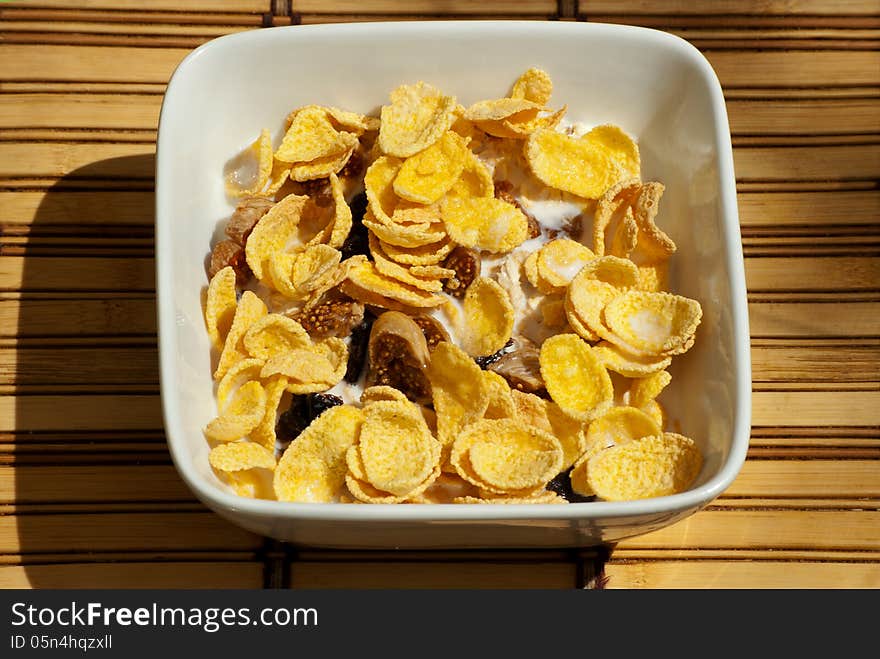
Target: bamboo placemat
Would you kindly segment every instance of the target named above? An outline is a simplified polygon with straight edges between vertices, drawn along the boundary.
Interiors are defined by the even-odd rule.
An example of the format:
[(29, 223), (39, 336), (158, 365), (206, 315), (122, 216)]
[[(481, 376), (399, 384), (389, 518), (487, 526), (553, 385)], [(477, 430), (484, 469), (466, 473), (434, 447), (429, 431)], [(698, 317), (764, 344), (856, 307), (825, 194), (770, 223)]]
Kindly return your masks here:
[[(880, 169), (880, 6), (876, 0), (589, 0), (585, 1), (355, 0), (152, 0), (48, 0), (0, 5), (0, 586), (7, 587), (609, 587), (880, 587)], [(166, 81), (177, 63), (194, 47), (221, 34), (280, 25), (341, 21), (454, 17), (602, 21), (655, 27), (683, 36), (707, 54), (725, 89), (733, 137), (749, 295), (754, 379), (753, 433), (747, 463), (732, 487), (709, 508), (674, 526), (619, 544), (610, 551), (372, 552), (298, 551), (239, 530), (197, 504), (172, 467), (162, 433), (157, 370), (153, 246), (153, 166), (157, 119)]]

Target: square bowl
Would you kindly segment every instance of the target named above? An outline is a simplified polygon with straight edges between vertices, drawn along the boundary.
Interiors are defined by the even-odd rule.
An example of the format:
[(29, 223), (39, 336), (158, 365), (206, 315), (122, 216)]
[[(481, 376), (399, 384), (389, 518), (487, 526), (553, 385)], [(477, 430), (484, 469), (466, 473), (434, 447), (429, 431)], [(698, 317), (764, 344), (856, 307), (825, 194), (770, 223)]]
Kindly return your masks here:
[[(222, 516), (255, 533), (310, 546), (361, 548), (412, 548), (582, 546), (614, 541), (659, 529), (697, 511), (729, 487), (744, 461), (750, 432), (751, 382), (747, 306), (729, 127), (721, 87), (709, 63), (693, 46), (675, 36), (643, 28), (585, 23), (452, 21), (440, 22), (342, 24), (273, 28), (222, 37), (199, 47), (180, 64), (169, 83), (161, 111), (156, 178), (157, 279), (162, 407), (169, 448), (180, 475), (200, 500)], [(206, 282), (204, 262), (219, 224), (233, 209), (224, 192), (223, 166), (265, 127), (278, 127), (290, 109), (307, 104), (331, 105), (364, 113), (376, 112), (396, 85), (424, 80), (457, 97), (461, 104), (505, 96), (512, 81), (530, 66), (545, 69), (553, 78), (555, 102), (568, 104), (568, 118), (588, 124), (617, 123), (639, 140), (644, 178), (667, 185), (658, 221), (679, 245), (670, 265), (669, 290), (701, 301), (704, 313), (694, 349), (674, 361), (674, 384), (662, 399), (670, 417), (699, 445), (705, 458), (702, 472), (690, 490), (670, 496), (626, 502), (594, 502), (563, 505), (398, 505), (305, 504), (241, 498), (229, 492), (211, 470), (202, 429), (215, 415), (209, 341), (204, 325), (201, 298)]]

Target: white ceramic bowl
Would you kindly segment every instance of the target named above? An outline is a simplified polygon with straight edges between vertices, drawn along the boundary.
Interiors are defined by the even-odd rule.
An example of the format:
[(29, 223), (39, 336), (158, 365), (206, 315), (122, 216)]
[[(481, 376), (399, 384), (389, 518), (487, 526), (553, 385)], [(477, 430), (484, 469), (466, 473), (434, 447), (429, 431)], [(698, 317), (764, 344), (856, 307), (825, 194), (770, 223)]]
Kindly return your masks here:
[[(745, 458), (750, 428), (751, 382), (746, 297), (730, 137), (722, 90), (710, 65), (694, 47), (672, 35), (642, 28), (584, 23), (534, 22), (417, 22), (321, 25), (265, 29), (220, 38), (198, 48), (182, 62), (169, 83), (161, 111), (156, 182), (157, 278), (162, 400), (168, 442), (176, 467), (193, 492), (215, 512), (256, 533), (313, 546), (392, 548), (581, 546), (617, 540), (658, 529), (692, 514), (721, 493), (733, 481)], [(693, 489), (673, 496), (629, 502), (600, 502), (563, 505), (397, 505), (301, 504), (239, 498), (225, 490), (208, 465), (208, 447), (201, 430), (215, 414), (208, 339), (203, 323), (201, 292), (206, 283), (204, 263), (213, 238), (233, 209), (224, 195), (223, 165), (265, 127), (279, 131), (285, 114), (297, 106), (315, 103), (368, 112), (386, 103), (389, 91), (401, 83), (423, 79), (456, 96), (462, 104), (505, 95), (516, 76), (533, 65), (549, 71), (554, 83), (553, 103), (568, 103), (568, 118), (593, 124), (614, 122), (639, 138), (645, 180), (661, 180), (666, 186), (658, 222), (677, 242), (678, 250), (671, 262), (670, 290), (700, 300), (705, 312), (694, 349), (673, 361), (673, 383), (661, 399), (684, 433), (698, 441), (706, 461)]]

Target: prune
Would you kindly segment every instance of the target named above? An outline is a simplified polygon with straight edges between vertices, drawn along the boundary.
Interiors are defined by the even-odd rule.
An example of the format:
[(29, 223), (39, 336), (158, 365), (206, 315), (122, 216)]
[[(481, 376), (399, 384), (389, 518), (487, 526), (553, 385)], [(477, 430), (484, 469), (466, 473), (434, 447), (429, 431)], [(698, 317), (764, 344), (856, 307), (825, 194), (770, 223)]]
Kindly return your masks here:
[(281, 442), (289, 442), (294, 440), (310, 425), (312, 421), (329, 408), (343, 404), (343, 400), (337, 396), (330, 394), (315, 393), (302, 395), (293, 395), (289, 409), (279, 415), (276, 427), (276, 435)]
[(342, 259), (344, 260), (356, 255), (366, 255), (370, 260), (372, 257), (369, 250), (368, 240), (368, 231), (362, 222), (367, 206), (367, 199), (365, 193), (360, 193), (353, 198), (349, 205), (352, 213), (352, 227), (340, 250), (342, 254)]
[(346, 372), (344, 378), (346, 382), (353, 384), (358, 382), (365, 365), (368, 347), (369, 338), (373, 322), (375, 318), (370, 312), (364, 312), (362, 321), (351, 331), (351, 337), (349, 347), (349, 354)]

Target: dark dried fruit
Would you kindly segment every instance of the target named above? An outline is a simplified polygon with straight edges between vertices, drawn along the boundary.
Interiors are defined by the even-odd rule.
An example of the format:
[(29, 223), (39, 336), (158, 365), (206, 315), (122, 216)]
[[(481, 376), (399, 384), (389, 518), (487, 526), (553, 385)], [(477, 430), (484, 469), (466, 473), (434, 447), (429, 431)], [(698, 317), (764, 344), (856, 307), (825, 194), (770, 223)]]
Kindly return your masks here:
[(253, 275), (246, 261), (244, 247), (229, 239), (218, 242), (213, 248), (208, 269), (208, 279), (212, 278), (222, 269), (231, 265), (235, 271), (237, 287), (244, 287)]
[(528, 239), (536, 238), (541, 235), (541, 226), (537, 219), (523, 207), (519, 201), (513, 194), (513, 184), (505, 180), (495, 182), (495, 197), (517, 207), (526, 217), (528, 224)]
[(229, 219), (225, 228), (226, 235), (237, 244), (244, 246), (248, 237), (256, 224), (272, 207), (276, 203), (271, 198), (260, 196), (250, 196), (242, 199)]
[(289, 409), (279, 415), (276, 427), (276, 436), (282, 442), (289, 442), (295, 440), (312, 422), (316, 418), (329, 408), (343, 404), (343, 400), (337, 396), (331, 394), (314, 393), (303, 395), (293, 395)]
[(506, 354), (512, 350), (515, 344), (515, 343), (512, 337), (500, 350), (488, 356), (476, 357), (474, 359), (477, 364), (484, 370), (490, 365), (498, 361)]
[(572, 503), (589, 502), (595, 500), (595, 496), (586, 497), (574, 492), (572, 488), (570, 476), (571, 469), (559, 474), (548, 483), (546, 489), (555, 493)]
[(455, 276), (448, 279), (444, 285), (444, 290), (455, 297), (464, 297), (466, 290), (473, 280), (480, 276), (481, 268), (481, 261), (479, 252), (473, 249), (458, 245), (449, 255), (444, 262), (444, 267), (455, 271)]
[(496, 372), (507, 380), (510, 386), (526, 393), (540, 393), (545, 387), (540, 371), (539, 351), (533, 343), (523, 337), (515, 337), (513, 346), (509, 351), (487, 367), (491, 371)]
[(362, 322), (364, 315), (364, 305), (348, 298), (330, 298), (309, 309), (295, 316), (294, 319), (298, 321), (313, 339), (322, 339), (330, 337), (344, 338), (348, 336), (356, 326)]
[(311, 200), (317, 207), (324, 208), (331, 206), (334, 202), (331, 185), (328, 177), (301, 182), (301, 188), (302, 194), (309, 196)]
[(364, 160), (363, 155), (360, 149), (355, 149), (350, 157), (338, 174), (340, 178), (346, 177), (355, 178), (359, 178), (363, 172), (364, 168)]
[(367, 377), (367, 386), (380, 385), (392, 386), (402, 392), (413, 402), (427, 402), (431, 400), (431, 387), (426, 374), (426, 369), (430, 359), (430, 355), (425, 337), (421, 330), (411, 317), (397, 311), (387, 311), (378, 317), (372, 327), (368, 348), (369, 366)]
[(351, 210), (353, 225), (346, 239), (340, 249), (343, 261), (355, 255), (366, 255), (368, 259), (372, 259), (368, 243), (368, 231), (362, 222), (367, 206), (367, 199), (365, 193), (360, 193), (353, 198), (349, 204)]
[(352, 384), (357, 383), (360, 378), (366, 362), (369, 338), (375, 316), (367, 311), (363, 316), (361, 323), (352, 329), (349, 347), (349, 353), (346, 372), (344, 377), (345, 381)]
[(450, 342), (450, 337), (444, 326), (434, 317), (421, 315), (412, 317), (412, 320), (418, 325), (425, 337), (429, 351), (433, 351), (439, 342), (444, 341)]

